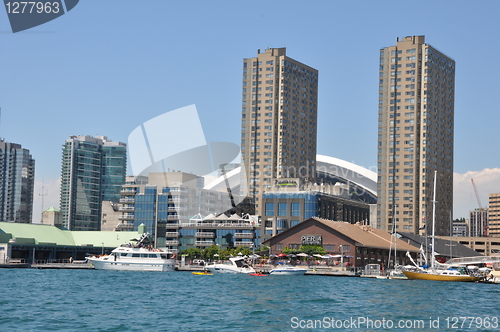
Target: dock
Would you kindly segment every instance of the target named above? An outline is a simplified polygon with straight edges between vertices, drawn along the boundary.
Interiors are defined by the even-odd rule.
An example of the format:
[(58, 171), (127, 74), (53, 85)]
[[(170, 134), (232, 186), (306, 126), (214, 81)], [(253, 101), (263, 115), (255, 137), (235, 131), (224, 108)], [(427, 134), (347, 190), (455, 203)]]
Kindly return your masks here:
[(61, 263), (53, 263), (33, 264), (29, 267), (39, 269), (94, 269), (94, 266), (85, 261), (76, 261), (72, 263), (67, 262)]
[(318, 266), (320, 267), (315, 267), (306, 272), (305, 275), (317, 275), (326, 276), (347, 277), (358, 277), (358, 276), (354, 271), (346, 269), (347, 268), (337, 267), (328, 267)]

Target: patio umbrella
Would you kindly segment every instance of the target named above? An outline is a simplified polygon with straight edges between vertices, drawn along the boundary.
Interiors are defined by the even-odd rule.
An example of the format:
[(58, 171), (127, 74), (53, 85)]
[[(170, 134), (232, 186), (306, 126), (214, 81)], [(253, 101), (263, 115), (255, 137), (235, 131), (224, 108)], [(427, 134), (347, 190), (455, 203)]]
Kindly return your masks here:
[(314, 257), (323, 258), (323, 256), (319, 254), (315, 254), (313, 255)]
[(289, 254), (288, 257), (297, 257), (297, 255), (293, 254)]
[(279, 256), (273, 254), (269, 256), (271, 258), (275, 258)]
[(287, 257), (287, 255), (282, 253), (280, 254), (278, 254), (277, 257)]
[(304, 253), (300, 253), (298, 254), (297, 255), (297, 256), (302, 257), (308, 257), (309, 255)]

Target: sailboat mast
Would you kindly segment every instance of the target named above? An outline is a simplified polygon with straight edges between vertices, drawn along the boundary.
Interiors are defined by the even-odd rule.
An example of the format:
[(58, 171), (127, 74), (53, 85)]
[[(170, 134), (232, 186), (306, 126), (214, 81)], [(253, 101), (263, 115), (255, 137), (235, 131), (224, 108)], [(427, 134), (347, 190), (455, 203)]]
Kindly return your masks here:
[(435, 229), (436, 201), (436, 187), (437, 171), (435, 171), (434, 174), (434, 180), (433, 191), (434, 189), (433, 196), (433, 205), (432, 224), (432, 228), (431, 249), (431, 268), (434, 269), (434, 258), (435, 246), (434, 248), (435, 242)]

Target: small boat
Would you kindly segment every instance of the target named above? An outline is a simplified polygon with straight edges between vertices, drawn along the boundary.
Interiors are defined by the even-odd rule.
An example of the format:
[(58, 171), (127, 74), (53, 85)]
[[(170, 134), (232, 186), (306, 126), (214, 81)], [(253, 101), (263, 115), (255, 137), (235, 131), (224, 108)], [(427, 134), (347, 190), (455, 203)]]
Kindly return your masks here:
[(284, 266), (275, 268), (271, 270), (270, 270), (269, 274), (272, 275), (303, 275), (310, 269), (293, 266), (288, 266)]
[(199, 272), (199, 271), (197, 272), (192, 272), (192, 274), (197, 275), (212, 275), (214, 274), (210, 273), (207, 271)]
[(148, 247), (144, 247), (144, 243), (147, 243), (150, 234), (144, 233), (140, 240), (133, 240), (138, 242), (134, 247), (128, 246), (123, 246), (113, 249), (110, 255), (105, 255), (98, 257), (87, 257), (87, 260), (98, 270), (115, 270), (138, 271), (156, 271), (167, 272), (175, 270), (175, 254), (169, 252), (165, 252), (159, 249)]
[(230, 258), (228, 263), (220, 264), (210, 264), (204, 267), (210, 272), (213, 273), (244, 273), (248, 274), (252, 273), (256, 273), (253, 267), (248, 265), (243, 257), (237, 256), (239, 257), (234, 257)]
[(250, 273), (251, 276), (269, 276), (269, 274), (265, 274), (260, 272), (258, 273)]

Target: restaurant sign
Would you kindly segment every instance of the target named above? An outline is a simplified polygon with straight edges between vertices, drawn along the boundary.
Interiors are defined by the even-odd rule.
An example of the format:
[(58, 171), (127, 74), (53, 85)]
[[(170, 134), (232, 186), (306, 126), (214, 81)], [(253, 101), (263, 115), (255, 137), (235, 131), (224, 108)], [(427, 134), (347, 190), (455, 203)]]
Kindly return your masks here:
[(302, 245), (322, 245), (322, 236), (320, 235), (304, 235), (301, 237)]

